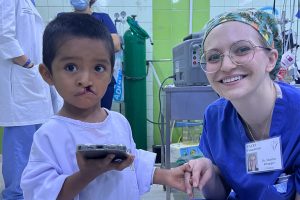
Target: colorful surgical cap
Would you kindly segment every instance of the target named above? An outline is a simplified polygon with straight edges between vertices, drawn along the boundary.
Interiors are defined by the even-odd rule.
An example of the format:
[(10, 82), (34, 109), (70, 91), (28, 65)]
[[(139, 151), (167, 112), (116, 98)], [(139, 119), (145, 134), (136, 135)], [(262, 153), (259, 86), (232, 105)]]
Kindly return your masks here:
[(253, 27), (262, 37), (265, 41), (268, 47), (272, 48), (276, 48), (278, 52), (278, 59), (276, 64), (274, 68), (270, 73), (270, 77), (274, 80), (275, 79), (280, 67), (280, 62), (282, 54), (282, 41), (278, 23), (277, 22), (275, 17), (271, 14), (264, 11), (252, 8), (248, 9), (242, 9), (230, 12), (226, 12), (219, 15), (210, 20), (206, 25), (204, 29), (205, 34), (203, 38), (202, 53), (204, 50), (204, 43), (206, 38), (211, 31), (213, 29), (217, 26), (223, 23), (231, 21), (236, 21), (244, 23), (249, 25)]

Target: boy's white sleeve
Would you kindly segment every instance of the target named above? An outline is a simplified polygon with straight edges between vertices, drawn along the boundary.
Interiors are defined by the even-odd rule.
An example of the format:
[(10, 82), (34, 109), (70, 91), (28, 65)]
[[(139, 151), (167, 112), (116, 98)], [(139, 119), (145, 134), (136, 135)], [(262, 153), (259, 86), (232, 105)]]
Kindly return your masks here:
[(156, 154), (148, 151), (140, 150), (136, 150), (135, 159), (134, 166), (135, 164), (136, 175), (138, 183), (139, 191), (140, 195), (145, 194), (143, 193), (149, 192), (152, 184), (153, 175), (154, 171), (154, 166), (155, 162)]
[(136, 175), (137, 182), (139, 191), (139, 195), (143, 195), (145, 193), (150, 191), (152, 183), (154, 170), (155, 166), (154, 167), (156, 157), (155, 153), (139, 149), (136, 149), (136, 145), (133, 139), (132, 134), (131, 128), (129, 124), (125, 118), (124, 117), (125, 126), (127, 127), (127, 131), (129, 134), (130, 145), (130, 149), (134, 155), (135, 156), (134, 163), (134, 168)]
[(68, 175), (63, 175), (59, 166), (54, 162), (56, 158), (54, 155), (51, 147), (47, 141), (47, 139), (42, 137), (38, 140), (34, 140), (32, 147), (30, 156), (28, 164), (23, 172), (21, 182), (21, 186), (25, 200), (51, 200), (56, 199), (61, 189), (64, 182)]

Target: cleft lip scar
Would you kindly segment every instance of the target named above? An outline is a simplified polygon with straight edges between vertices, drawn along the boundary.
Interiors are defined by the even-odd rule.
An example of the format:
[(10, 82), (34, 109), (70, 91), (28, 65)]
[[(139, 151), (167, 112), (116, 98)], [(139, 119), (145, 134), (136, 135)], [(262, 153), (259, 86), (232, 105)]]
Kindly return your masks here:
[(89, 93), (88, 92), (95, 94), (94, 90), (90, 87), (92, 86), (88, 86), (83, 89), (85, 89), (85, 93)]
[(86, 86), (88, 87), (84, 87), (81, 91), (74, 95), (76, 96), (80, 96), (88, 93), (92, 93), (92, 94), (96, 95), (95, 91), (90, 87), (92, 86)]

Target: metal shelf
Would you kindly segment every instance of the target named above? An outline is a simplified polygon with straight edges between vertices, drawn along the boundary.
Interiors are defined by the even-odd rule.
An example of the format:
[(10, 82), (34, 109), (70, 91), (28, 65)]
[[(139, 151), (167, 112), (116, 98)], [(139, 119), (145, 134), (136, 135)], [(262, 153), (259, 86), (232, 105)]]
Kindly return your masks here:
[[(170, 157), (170, 149), (171, 139), (170, 137), (171, 121), (176, 120), (202, 120), (206, 107), (211, 103), (219, 98), (216, 92), (209, 86), (188, 86), (186, 87), (167, 87), (163, 89), (164, 93), (163, 104), (163, 111), (162, 122), (165, 117), (166, 124), (162, 123), (161, 133), (163, 139), (164, 137), (165, 150), (162, 150), (162, 162), (163, 167), (167, 168), (171, 168)], [(166, 199), (170, 200), (171, 189), (167, 185), (166, 190)]]

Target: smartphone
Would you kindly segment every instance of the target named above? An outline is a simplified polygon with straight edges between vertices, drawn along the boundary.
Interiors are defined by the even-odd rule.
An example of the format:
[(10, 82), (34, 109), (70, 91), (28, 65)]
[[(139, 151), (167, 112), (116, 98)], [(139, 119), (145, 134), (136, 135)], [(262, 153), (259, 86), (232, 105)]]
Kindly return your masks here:
[(114, 154), (115, 156), (113, 160), (113, 162), (121, 162), (126, 159), (128, 155), (127, 153), (127, 149), (125, 145), (95, 145), (79, 144), (81, 145), (77, 145), (77, 151), (83, 154), (84, 157), (88, 159), (101, 159), (105, 158), (108, 154)]

